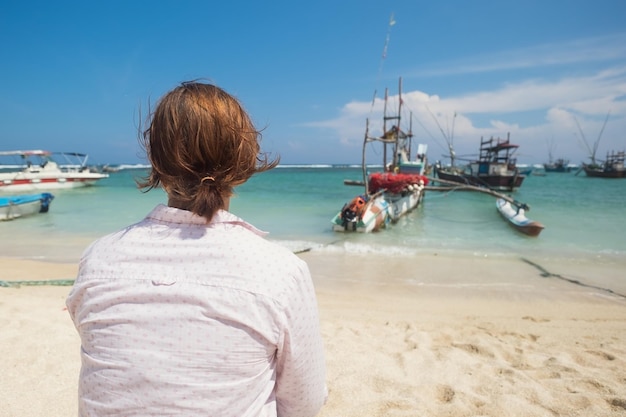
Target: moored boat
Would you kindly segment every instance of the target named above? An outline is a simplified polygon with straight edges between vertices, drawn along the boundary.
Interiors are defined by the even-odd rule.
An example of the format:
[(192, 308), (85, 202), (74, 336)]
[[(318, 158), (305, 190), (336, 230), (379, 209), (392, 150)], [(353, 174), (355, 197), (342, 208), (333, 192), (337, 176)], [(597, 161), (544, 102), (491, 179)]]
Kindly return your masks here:
[(4, 193), (27, 192), (47, 190), (75, 188), (93, 185), (98, 181), (108, 177), (107, 173), (94, 172), (86, 164), (88, 158), (87, 154), (60, 152), (55, 153), (41, 150), (30, 150), (28, 151), (6, 151), (0, 152), (0, 157), (8, 157), (19, 158), (18, 164), (14, 164), (7, 168), (5, 164), (0, 174), (0, 192)]
[(549, 162), (543, 164), (544, 172), (550, 172), (567, 173), (572, 170), (572, 166), (570, 166), (569, 161), (561, 158), (553, 161), (551, 158)]
[(516, 166), (516, 159), (512, 156), (519, 146), (510, 142), (510, 138), (507, 134), (507, 139), (503, 140), (498, 138), (481, 139), (479, 158), (471, 162), (462, 169), (457, 168), (453, 169), (449, 169), (445, 168), (440, 165), (435, 165), (435, 173), (438, 178), (448, 181), (476, 186), (483, 187), (498, 191), (514, 191), (520, 188), (526, 176), (522, 174)]
[(554, 138), (548, 142), (548, 162), (541, 164), (545, 172), (568, 173), (574, 168), (569, 164), (570, 161), (563, 158), (553, 159), (553, 150), (555, 149)]
[(536, 221), (530, 220), (525, 214), (527, 206), (523, 204), (514, 204), (502, 198), (498, 198), (496, 201), (496, 207), (501, 216), (508, 221), (510, 225), (520, 232), (533, 237), (538, 236), (545, 227), (544, 225)]
[[(428, 179), (423, 174), (426, 167), (426, 155), (419, 152), (425, 152), (426, 146), (418, 146), (418, 161), (412, 164), (407, 162), (406, 155), (410, 155), (410, 127), (408, 133), (401, 130), (400, 118), (402, 104), (400, 79), (399, 90), (399, 107), (397, 116), (386, 116), (387, 93), (385, 96), (385, 112), (383, 120), (383, 134), (379, 136), (369, 136), (369, 120), (367, 121), (362, 156), (363, 181), (358, 183), (365, 186), (364, 192), (347, 203), (331, 220), (333, 230), (340, 232), (368, 232), (377, 231), (384, 227), (390, 222), (396, 222), (405, 214), (415, 209), (421, 202)], [(383, 172), (367, 172), (367, 167), (365, 159), (367, 145), (376, 142), (383, 144)], [(388, 146), (392, 147), (392, 161), (386, 161), (387, 150)], [(387, 120), (396, 120), (397, 124), (388, 129), (386, 127)], [(351, 181), (345, 184), (357, 184)]]
[(51, 193), (41, 193), (40, 194), (7, 196), (6, 197), (0, 196), (0, 220), (10, 220), (39, 213), (44, 213), (48, 212), (50, 204), (54, 197)]
[(626, 152), (622, 151), (618, 152), (613, 151), (609, 153), (608, 152), (605, 161), (601, 164), (594, 163), (588, 164), (583, 164), (582, 168), (588, 177), (613, 178), (626, 178), (626, 170), (624, 164)]
[(332, 219), (333, 230), (341, 232), (348, 231), (366, 233), (380, 230), (385, 227), (390, 222), (390, 206), (381, 193), (369, 196), (365, 195), (357, 196), (343, 206), (340, 212)]

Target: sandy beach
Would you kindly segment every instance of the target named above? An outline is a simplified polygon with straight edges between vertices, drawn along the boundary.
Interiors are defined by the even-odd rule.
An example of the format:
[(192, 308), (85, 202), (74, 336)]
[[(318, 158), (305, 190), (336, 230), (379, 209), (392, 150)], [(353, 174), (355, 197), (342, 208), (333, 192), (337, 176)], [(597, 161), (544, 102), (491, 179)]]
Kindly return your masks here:
[[(621, 289), (603, 290), (603, 280), (623, 275), (623, 265), (566, 264), (560, 265), (540, 265), (513, 259), (455, 259), (432, 255), (416, 258), (378, 257), (310, 252), (299, 255), (309, 263), (317, 288), (328, 369), (329, 400), (319, 416), (626, 416), (626, 300)], [(79, 341), (64, 305), (70, 286), (24, 285), (19, 287), (0, 287), (2, 377), (0, 384), (3, 399), (0, 416), (76, 416)], [(4, 258), (0, 274), (0, 281), (56, 280), (73, 279), (78, 265)]]

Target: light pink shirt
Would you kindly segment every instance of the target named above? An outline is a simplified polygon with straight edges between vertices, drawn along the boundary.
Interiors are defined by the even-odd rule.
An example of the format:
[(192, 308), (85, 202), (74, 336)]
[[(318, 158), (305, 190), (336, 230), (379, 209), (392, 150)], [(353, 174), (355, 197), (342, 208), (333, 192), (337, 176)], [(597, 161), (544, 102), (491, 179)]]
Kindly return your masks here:
[(79, 415), (84, 416), (273, 416), (315, 416), (326, 400), (325, 365), (315, 293), (307, 264), (286, 249), (264, 239), (262, 232), (227, 211), (219, 211), (210, 223), (190, 212), (159, 205), (141, 222), (95, 241), (83, 254), (77, 279), (67, 299), (68, 310), (80, 335), (82, 365), (79, 383)]

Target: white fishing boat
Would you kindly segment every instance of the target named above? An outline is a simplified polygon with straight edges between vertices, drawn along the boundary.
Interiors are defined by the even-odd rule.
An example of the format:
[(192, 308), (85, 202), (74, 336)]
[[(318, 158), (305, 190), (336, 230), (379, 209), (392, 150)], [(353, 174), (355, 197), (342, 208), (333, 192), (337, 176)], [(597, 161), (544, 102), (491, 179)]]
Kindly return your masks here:
[(0, 196), (0, 220), (10, 220), (39, 213), (44, 213), (48, 212), (50, 204), (54, 197), (51, 193), (41, 193), (40, 194), (7, 196), (5, 197)]
[[(341, 232), (366, 232), (378, 231), (389, 223), (398, 221), (402, 216), (415, 209), (421, 202), (428, 179), (423, 175), (426, 165), (426, 154), (418, 154), (418, 162), (409, 164), (406, 156), (411, 154), (410, 149), (412, 135), (410, 128), (406, 133), (401, 129), (400, 118), (402, 102), (401, 95), (401, 79), (398, 98), (399, 106), (397, 116), (387, 116), (386, 111), (388, 97), (385, 93), (385, 110), (383, 120), (383, 133), (380, 137), (369, 136), (369, 119), (367, 122), (362, 155), (363, 181), (345, 181), (345, 185), (361, 185), (365, 187), (364, 193), (354, 198), (344, 206), (333, 218), (331, 222), (334, 231)], [(384, 171), (368, 173), (365, 158), (367, 145), (373, 142), (383, 143), (383, 163)], [(391, 161), (386, 161), (387, 149), (391, 145), (393, 157)], [(387, 130), (386, 125), (387, 120), (396, 120), (397, 123)], [(417, 146), (419, 150), (425, 152), (426, 146)]]
[(538, 236), (545, 227), (544, 225), (536, 221), (534, 221), (526, 217), (525, 204), (515, 205), (508, 201), (500, 197), (496, 201), (496, 206), (498, 211), (504, 219), (506, 219), (516, 230), (533, 237)]
[(30, 150), (26, 151), (1, 151), (0, 156), (3, 160), (13, 158), (12, 164), (0, 163), (0, 192), (4, 193), (27, 192), (46, 190), (65, 189), (89, 186), (109, 176), (105, 173), (92, 171), (87, 165), (88, 155), (79, 153), (59, 152), (55, 153), (42, 150)]
[(365, 233), (377, 231), (386, 226), (390, 220), (390, 205), (385, 199), (381, 192), (371, 196), (364, 195), (360, 195), (354, 198), (349, 202), (345, 204), (341, 211), (332, 219), (333, 230), (340, 232), (349, 231)]

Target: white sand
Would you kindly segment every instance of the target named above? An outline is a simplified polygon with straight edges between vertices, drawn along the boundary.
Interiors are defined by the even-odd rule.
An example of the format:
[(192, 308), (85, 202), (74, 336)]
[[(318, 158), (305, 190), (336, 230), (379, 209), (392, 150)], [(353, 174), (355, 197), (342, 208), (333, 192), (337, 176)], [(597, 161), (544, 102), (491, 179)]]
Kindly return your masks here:
[[(541, 277), (538, 268), (516, 260), (454, 259), (432, 256), (416, 258), (374, 258), (310, 252), (300, 255), (309, 263), (317, 286), (328, 367), (329, 401), (319, 416), (622, 416), (626, 415), (626, 298), (591, 287), (572, 284), (563, 278), (574, 277), (584, 283), (601, 284), (613, 275), (622, 276), (621, 266), (541, 265), (560, 277)], [(80, 365), (78, 353), (79, 341), (63, 304), (69, 287), (43, 286), (0, 288), (0, 315), (2, 322), (0, 350), (2, 361), (0, 416), (76, 416), (76, 382)], [(1, 258), (0, 280), (57, 279), (74, 278), (77, 268), (75, 264), (57, 264)], [(386, 273), (390, 280), (378, 279)]]

